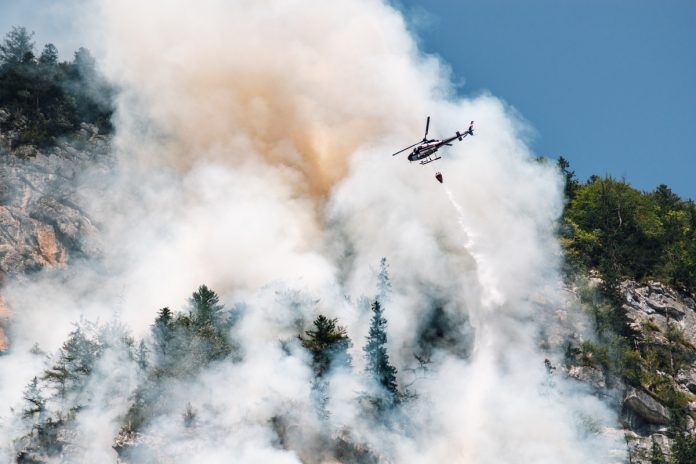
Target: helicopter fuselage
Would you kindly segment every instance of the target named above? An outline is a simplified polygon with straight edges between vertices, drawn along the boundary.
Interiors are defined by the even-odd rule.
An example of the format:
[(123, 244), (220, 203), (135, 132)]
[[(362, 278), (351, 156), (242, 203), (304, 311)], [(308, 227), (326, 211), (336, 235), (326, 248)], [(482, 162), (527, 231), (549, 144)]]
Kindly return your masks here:
[[(461, 133), (457, 131), (454, 136), (441, 140), (427, 138), (429, 127), (430, 117), (428, 116), (426, 123), (426, 128), (423, 140), (392, 154), (393, 157), (415, 146), (408, 156), (408, 160), (411, 162), (420, 160), (420, 164), (427, 164), (442, 158), (435, 153), (443, 146), (451, 146), (453, 141), (457, 140), (462, 141), (465, 136), (474, 135), (473, 130), (474, 121), (471, 121), (469, 128), (465, 132)], [(435, 158), (431, 158), (434, 154)]]
[(439, 148), (443, 145), (440, 141), (422, 145), (415, 148), (408, 156), (409, 161), (415, 161), (423, 159), (428, 157), (433, 154), (437, 152)]

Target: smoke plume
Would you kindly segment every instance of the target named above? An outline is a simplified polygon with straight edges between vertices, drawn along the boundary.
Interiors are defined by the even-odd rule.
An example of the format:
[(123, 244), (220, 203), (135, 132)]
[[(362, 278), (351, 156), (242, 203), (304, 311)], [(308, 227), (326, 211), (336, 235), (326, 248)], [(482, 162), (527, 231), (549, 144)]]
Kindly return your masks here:
[[(90, 7), (102, 70), (119, 89), (113, 148), (118, 165), (102, 196), (90, 198), (85, 207), (102, 231), (102, 254), (97, 260), (73, 264), (68, 271), (46, 271), (30, 279), (8, 284), (4, 295), (14, 311), (12, 354), (0, 359), (1, 445), (9, 451), (18, 426), (8, 408), (19, 403), (22, 390), (45, 362), (30, 351), (35, 342), (45, 351), (54, 352), (80, 317), (104, 323), (116, 319), (130, 328), (136, 338), (146, 337), (159, 307), (181, 308), (201, 282), (216, 290), (227, 305), (241, 307), (230, 334), (241, 348), (241, 359), (213, 364), (198, 375), (167, 384), (160, 412), (145, 432), (161, 455), (133, 454), (135, 462), (329, 462), (326, 437), (359, 443), (384, 462), (549, 463), (621, 462), (622, 444), (600, 430), (616, 425), (610, 408), (574, 382), (547, 371), (543, 359), (559, 360), (561, 337), (569, 330), (554, 316), (559, 308), (574, 311), (561, 290), (560, 253), (554, 230), (563, 205), (561, 178), (553, 167), (535, 161), (524, 141), (527, 126), (500, 100), (490, 95), (462, 99), (453, 93), (446, 64), (420, 52), (401, 13), (382, 0), (307, 1), (223, 0), (102, 1)], [(109, 347), (88, 382), (89, 406), (78, 412), (75, 455), (86, 462), (115, 460), (113, 441), (138, 381), (137, 365)], [(369, 389), (360, 375), (370, 314), (361, 297), (374, 298), (380, 258), (388, 258), (392, 290), (384, 303), (390, 356), (399, 371), (399, 383), (415, 395), (386, 423), (359, 412), (360, 392)], [(296, 339), (319, 313), (338, 318), (352, 339), (353, 369), (331, 372), (328, 384), (328, 419), (317, 418), (308, 356)], [(435, 181), (430, 170), (389, 154), (421, 138), (425, 116), (432, 115), (431, 135), (446, 136), (476, 120), (478, 134), (447, 148), (438, 168), (444, 175), (445, 188)], [(187, 401), (196, 412), (195, 431), (182, 425), (181, 416)], [(432, 362), (422, 372), (414, 358), (426, 350)]]

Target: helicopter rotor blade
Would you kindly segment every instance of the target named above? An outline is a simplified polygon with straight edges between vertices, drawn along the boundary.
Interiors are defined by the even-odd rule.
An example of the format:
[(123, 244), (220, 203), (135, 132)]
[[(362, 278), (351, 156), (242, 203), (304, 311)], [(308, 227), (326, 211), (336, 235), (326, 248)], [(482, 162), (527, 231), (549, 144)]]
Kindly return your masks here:
[(403, 149), (397, 152), (392, 155), (393, 156), (397, 155), (415, 146), (421, 143), (420, 141), (415, 143), (414, 144)]
[(423, 140), (423, 141), (427, 141), (427, 137), (429, 129), (430, 117), (430, 116), (427, 117), (425, 133)]

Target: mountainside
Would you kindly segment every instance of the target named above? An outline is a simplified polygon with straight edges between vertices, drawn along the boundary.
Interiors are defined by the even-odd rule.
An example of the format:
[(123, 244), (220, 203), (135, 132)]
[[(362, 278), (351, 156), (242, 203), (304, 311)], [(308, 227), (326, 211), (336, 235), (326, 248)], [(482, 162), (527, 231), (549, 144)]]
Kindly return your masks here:
[[(85, 205), (90, 197), (104, 194), (102, 187), (95, 179), (110, 172), (112, 161), (109, 151), (108, 138), (97, 134), (96, 129), (85, 124), (72, 138), (52, 147), (41, 149), (31, 145), (24, 145), (10, 152), (4, 133), (0, 132), (0, 285), (7, 279), (16, 279), (49, 266), (63, 268), (72, 260), (82, 257), (93, 257), (98, 254), (99, 236), (97, 228), (84, 210)], [(10, 315), (0, 296), (0, 350), (6, 347), (7, 341), (3, 329)], [(82, 174), (88, 171), (92, 177), (89, 183), (83, 181)]]
[[(0, 50), (0, 461), (23, 463), (113, 462), (262, 462), (271, 464), (376, 463), (683, 464), (696, 462), (696, 207), (664, 186), (645, 193), (611, 177), (578, 180), (565, 160), (536, 159), (528, 148), (517, 116), (496, 97), (456, 98), (438, 59), (420, 54), (400, 14), (383, 2), (277, 3), (270, 15), (265, 6), (200, 0), (191, 12), (168, 10), (167, 22), (151, 18), (154, 2), (103, 2), (105, 79), (87, 50), (80, 49), (71, 62), (60, 62), (49, 43), (37, 59), (31, 33), (13, 27)], [(418, 124), (413, 108), (433, 110), (444, 130), (474, 115), (487, 132), (454, 145), (440, 164), (443, 183), (384, 153)], [(204, 28), (190, 26), (193, 12), (200, 18)]]
[[(88, 170), (92, 173), (99, 169), (105, 171), (109, 169), (109, 154), (108, 139), (97, 134), (95, 128), (85, 125), (75, 137), (54, 147), (40, 150), (30, 145), (24, 145), (17, 150), (0, 155), (0, 179), (2, 187), (0, 194), (0, 275), (37, 271), (45, 265), (64, 266), (72, 256), (93, 255), (97, 251), (89, 239), (96, 239), (97, 231), (81, 207), (87, 197), (100, 193), (80, 183), (81, 174)], [(7, 146), (4, 139), (0, 133), (0, 147)]]
[[(693, 434), (696, 430), (694, 419), (696, 415), (696, 328), (696, 304), (692, 297), (683, 295), (658, 282), (652, 281), (643, 284), (627, 280), (620, 283), (622, 306), (632, 333), (629, 341), (635, 350), (617, 354), (617, 350), (626, 349), (613, 340), (596, 343), (590, 340), (569, 345), (566, 370), (569, 375), (591, 385), (598, 395), (611, 395), (614, 388), (617, 394), (615, 406), (620, 413), (631, 463), (673, 462), (664, 459), (674, 458), (677, 463), (691, 462), (695, 451)], [(587, 312), (592, 313), (597, 309), (588, 289), (597, 287), (601, 281), (594, 276), (585, 288), (577, 290)]]
[[(651, 462), (653, 442), (657, 444), (668, 457), (674, 445), (675, 429), (681, 428), (690, 434), (695, 433), (696, 395), (696, 304), (692, 298), (682, 296), (668, 287), (652, 281), (645, 285), (630, 281), (621, 283), (621, 290), (626, 299), (625, 309), (631, 328), (636, 332), (635, 343), (650, 350), (653, 365), (639, 373), (640, 388), (627, 387), (623, 402), (624, 422), (632, 433), (627, 434), (627, 441), (636, 458), (633, 462)], [(690, 448), (688, 459), (694, 459), (693, 438), (689, 438)], [(685, 455), (681, 461), (689, 462)]]
[[(633, 357), (620, 362), (631, 363), (632, 377), (627, 381), (623, 366), (616, 366), (614, 341), (597, 342), (590, 340), (569, 342), (566, 365), (557, 371), (555, 366), (549, 365), (553, 376), (566, 375), (587, 384), (601, 397), (615, 397), (614, 404), (621, 416), (632, 463), (653, 463), (658, 455), (671, 456), (675, 441), (675, 419), (682, 421), (684, 430), (693, 433), (696, 408), (696, 304), (692, 298), (654, 281), (643, 284), (627, 280), (620, 283), (621, 307), (631, 330), (630, 343), (641, 350), (648, 350), (646, 366)], [(99, 229), (85, 213), (82, 205), (92, 196), (102, 194), (94, 183), (82, 183), (80, 174), (86, 170), (106, 176), (113, 167), (108, 138), (97, 134), (95, 129), (86, 126), (70, 140), (48, 149), (25, 146), (15, 151), (6, 151), (0, 160), (4, 190), (0, 206), (2, 271), (6, 278), (20, 278), (46, 267), (66, 268), (73, 259), (98, 256)], [(601, 295), (602, 279), (595, 276), (573, 290), (586, 312), (591, 316), (604, 301)], [(123, 457), (126, 449), (143, 446), (150, 438), (130, 432), (114, 436), (114, 446)], [(347, 441), (343, 453), (357, 453), (356, 457), (339, 462), (369, 462), (369, 448), (355, 448)], [(1, 315), (7, 324), (10, 314), (3, 305)], [(3, 349), (7, 348), (7, 339), (3, 336)], [(148, 452), (163, 453), (155, 448)]]

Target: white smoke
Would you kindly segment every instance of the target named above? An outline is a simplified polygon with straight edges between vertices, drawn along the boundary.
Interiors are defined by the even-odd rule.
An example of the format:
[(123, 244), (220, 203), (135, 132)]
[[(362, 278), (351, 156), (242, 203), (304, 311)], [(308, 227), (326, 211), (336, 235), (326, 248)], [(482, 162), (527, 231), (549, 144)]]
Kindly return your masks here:
[[(12, 355), (0, 359), (3, 418), (35, 371), (38, 361), (27, 353), (35, 341), (46, 350), (55, 350), (80, 315), (110, 321), (114, 313), (139, 336), (146, 335), (159, 307), (179, 307), (201, 282), (216, 290), (227, 303), (246, 301), (246, 309), (233, 334), (245, 352), (242, 362), (216, 364), (196, 379), (169, 387), (171, 409), (147, 429), (163, 456), (172, 462), (306, 462), (321, 449), (322, 433), (347, 434), (389, 462), (552, 463), (613, 462), (609, 451), (622, 445), (593, 429), (614, 425), (615, 418), (606, 405), (559, 375), (549, 393), (539, 337), (554, 308), (563, 305), (555, 227), (562, 205), (561, 180), (553, 168), (534, 161), (523, 140), (524, 124), (492, 95), (461, 99), (451, 93), (446, 66), (419, 51), (400, 13), (380, 0), (292, 1), (161, 0), (106, 2), (95, 3), (94, 26), (104, 50), (98, 50), (106, 75), (120, 87), (114, 146), (120, 164), (106, 198), (94, 198), (88, 208), (103, 230), (104, 252), (98, 263), (75, 264), (68, 272), (45, 272), (32, 282), (10, 285), (5, 294), (15, 313)], [(405, 404), (400, 428), (386, 428), (357, 413), (363, 343), (369, 316), (355, 300), (375, 295), (375, 268), (383, 255), (389, 259), (393, 290), (386, 307), (390, 356), (418, 397)], [(353, 340), (354, 373), (336, 372), (330, 380), (329, 425), (317, 421), (311, 399), (311, 368), (295, 338), (319, 312), (338, 318)], [(132, 373), (101, 368), (90, 382), (94, 402), (77, 420), (83, 432), (82, 459), (107, 460), (115, 457), (110, 441), (125, 410), (129, 392), (114, 387)], [(427, 376), (409, 377), (422, 330), (438, 304), (452, 321), (469, 320), (475, 329), (475, 351), (467, 358), (446, 347), (436, 350)], [(441, 164), (446, 190), (426, 170), (390, 153), (420, 137), (425, 114), (432, 116), (432, 135), (445, 136), (476, 120), (479, 135), (447, 148)], [(281, 447), (270, 423), (274, 417), (285, 417), (290, 443)], [(181, 425), (181, 412), (188, 401), (198, 413), (195, 434)], [(35, 365), (9, 380), (5, 374), (29, 357)], [(451, 328), (462, 340), (471, 335), (464, 324)], [(124, 362), (115, 355), (102, 361), (117, 366)], [(4, 429), (14, 427), (8, 415)]]

